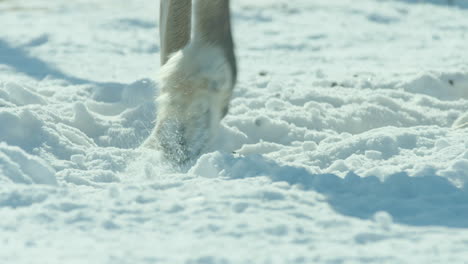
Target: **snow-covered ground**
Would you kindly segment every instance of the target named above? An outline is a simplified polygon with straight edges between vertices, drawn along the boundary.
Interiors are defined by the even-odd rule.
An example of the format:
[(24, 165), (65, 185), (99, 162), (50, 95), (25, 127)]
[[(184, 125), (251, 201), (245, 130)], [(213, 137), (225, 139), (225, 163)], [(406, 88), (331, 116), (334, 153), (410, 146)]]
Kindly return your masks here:
[(159, 69), (158, 1), (132, 0), (0, 0), (0, 263), (100, 263), (189, 263), (193, 264), (268, 263), (468, 263), (468, 176), (468, 1), (328, 0), (232, 0), (233, 23), (240, 74), (229, 114), (224, 120), (212, 152), (206, 154), (185, 170), (171, 168), (160, 160), (158, 153), (138, 148), (152, 130), (157, 107), (153, 98), (158, 94), (157, 73)]

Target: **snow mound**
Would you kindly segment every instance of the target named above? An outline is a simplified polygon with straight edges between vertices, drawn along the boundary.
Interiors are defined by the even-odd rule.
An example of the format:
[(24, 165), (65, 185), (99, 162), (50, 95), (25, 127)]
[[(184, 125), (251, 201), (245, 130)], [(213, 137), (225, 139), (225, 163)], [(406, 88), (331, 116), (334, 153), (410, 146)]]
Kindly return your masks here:
[(55, 171), (41, 159), (36, 156), (31, 155), (25, 152), (21, 149), (17, 147), (7, 145), (6, 143), (0, 142), (0, 181), (7, 182), (30, 184), (40, 184), (57, 185), (57, 181), (55, 175)]
[[(0, 102), (9, 102), (17, 106), (21, 106), (33, 104), (39, 104), (43, 105), (47, 103), (43, 96), (39, 94), (34, 92), (31, 88), (20, 85), (12, 82), (8, 82), (1, 85), (4, 86), (0, 88)], [(7, 106), (9, 105), (4, 105)]]
[(425, 94), (443, 100), (457, 100), (461, 98), (468, 100), (468, 73), (434, 73), (430, 72), (428, 73), (424, 73), (407, 82), (399, 85), (408, 92)]

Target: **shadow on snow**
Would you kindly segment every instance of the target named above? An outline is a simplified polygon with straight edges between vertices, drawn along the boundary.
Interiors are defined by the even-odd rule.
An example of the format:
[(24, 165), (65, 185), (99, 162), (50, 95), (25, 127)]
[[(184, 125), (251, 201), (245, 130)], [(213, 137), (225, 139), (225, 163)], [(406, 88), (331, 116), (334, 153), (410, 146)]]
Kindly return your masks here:
[(17, 71), (25, 74), (37, 80), (41, 80), (49, 76), (58, 79), (64, 80), (74, 85), (87, 84), (91, 84), (99, 86), (105, 86), (109, 88), (122, 88), (124, 84), (112, 82), (98, 82), (80, 78), (69, 75), (57, 69), (40, 59), (30, 56), (26, 50), (20, 47), (12, 47), (5, 40), (0, 39), (0, 64), (8, 65)]
[(225, 154), (222, 167), (230, 169), (226, 170), (228, 177), (234, 179), (259, 176), (260, 175), (269, 177), (273, 181), (284, 181), (292, 185), (297, 184), (308, 190), (313, 190), (325, 195), (330, 205), (338, 212), (345, 215), (365, 219), (371, 219), (377, 211), (385, 211), (392, 215), (395, 222), (408, 225), (421, 226), (433, 225), (457, 228), (468, 228), (468, 191), (464, 188), (457, 188), (446, 179), (435, 175), (428, 175), (421, 177), (410, 177), (405, 173), (399, 173), (392, 175), (383, 182), (376, 177), (361, 177), (350, 172), (344, 179), (332, 174), (312, 174), (303, 168), (280, 165), (259, 155), (254, 155), (246, 157), (234, 157)]
[(415, 4), (420, 4), (425, 3), (443, 6), (448, 6), (457, 7), (463, 9), (468, 9), (468, 2), (465, 0), (396, 0), (394, 1), (406, 2), (404, 3)]

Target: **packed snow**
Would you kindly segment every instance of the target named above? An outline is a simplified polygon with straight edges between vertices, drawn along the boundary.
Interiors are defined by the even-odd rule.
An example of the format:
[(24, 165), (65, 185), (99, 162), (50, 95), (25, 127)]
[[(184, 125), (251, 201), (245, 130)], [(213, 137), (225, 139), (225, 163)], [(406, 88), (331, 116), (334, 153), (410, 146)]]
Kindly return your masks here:
[(468, 257), (468, 130), (468, 0), (359, 0), (231, 1), (234, 34), (239, 68), (239, 77), (229, 111), (210, 150), (191, 164), (182, 168), (165, 163), (159, 153), (139, 147), (153, 130), (157, 108), (159, 58), (158, 1), (132, 0), (74, 0), (0, 0), (0, 263), (113, 263), (177, 263), (198, 264), (267, 263), (466, 263)]

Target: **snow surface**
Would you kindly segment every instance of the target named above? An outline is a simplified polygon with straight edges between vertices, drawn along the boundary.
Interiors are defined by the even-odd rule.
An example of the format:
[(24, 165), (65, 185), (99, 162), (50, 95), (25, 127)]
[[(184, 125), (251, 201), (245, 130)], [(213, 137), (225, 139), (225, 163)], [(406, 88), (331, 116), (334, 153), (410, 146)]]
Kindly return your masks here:
[(0, 263), (196, 263), (200, 264), (237, 263), (461, 263), (468, 261), (468, 158), (468, 1), (364, 0), (232, 1), (234, 30), (240, 73), (229, 113), (223, 121), (219, 136), (211, 150), (188, 168), (174, 168), (162, 163), (158, 153), (138, 149), (153, 128), (156, 109), (154, 98), (158, 93), (157, 74), (159, 68), (158, 1), (130, 0), (30, 0), (0, 0)]

